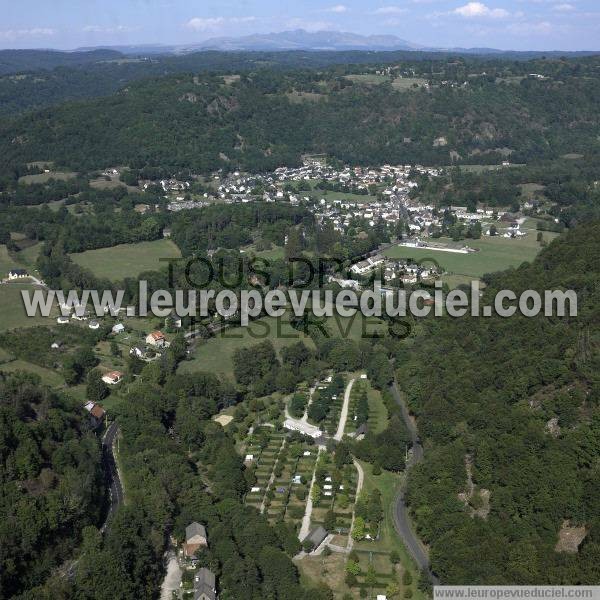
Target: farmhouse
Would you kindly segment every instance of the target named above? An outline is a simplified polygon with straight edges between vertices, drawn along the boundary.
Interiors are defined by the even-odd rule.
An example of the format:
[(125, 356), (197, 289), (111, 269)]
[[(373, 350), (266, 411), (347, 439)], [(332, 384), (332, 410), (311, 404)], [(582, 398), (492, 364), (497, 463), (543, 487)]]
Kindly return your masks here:
[(216, 579), (214, 573), (208, 569), (203, 567), (196, 574), (194, 578), (194, 600), (216, 600), (217, 596), (216, 591)]
[(123, 373), (116, 371), (111, 372), (107, 373), (102, 377), (102, 381), (109, 385), (116, 385), (121, 381), (123, 377)]
[(186, 539), (183, 548), (184, 556), (188, 558), (194, 558), (196, 551), (202, 547), (206, 547), (208, 546), (205, 527), (201, 523), (194, 522), (187, 526), (185, 531)]
[(154, 331), (149, 334), (146, 338), (146, 343), (153, 346), (161, 348), (165, 347), (166, 339), (163, 333), (159, 331)]
[(12, 268), (8, 273), (8, 279), (10, 280), (21, 279), (29, 277), (29, 273), (24, 269), (18, 268)]

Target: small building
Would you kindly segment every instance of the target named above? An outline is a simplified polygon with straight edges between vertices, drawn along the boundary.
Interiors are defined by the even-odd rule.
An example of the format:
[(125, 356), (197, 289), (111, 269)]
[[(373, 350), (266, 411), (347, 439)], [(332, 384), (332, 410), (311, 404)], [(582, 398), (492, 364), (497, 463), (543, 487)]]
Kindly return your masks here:
[(303, 541), (307, 540), (311, 542), (313, 546), (313, 550), (316, 550), (323, 542), (326, 538), (328, 534), (323, 526), (317, 526), (313, 531), (309, 533)]
[(139, 346), (134, 346), (130, 349), (129, 353), (130, 355), (142, 360), (146, 357), (146, 353), (145, 349), (144, 349)]
[(205, 526), (196, 522), (194, 522), (187, 526), (185, 531), (186, 539), (183, 546), (184, 557), (193, 559), (198, 549), (208, 546)]
[(62, 348), (63, 344), (61, 341), (56, 341), (51, 344), (51, 349), (53, 349), (58, 350)]
[(114, 385), (119, 384), (123, 377), (123, 373), (119, 371), (112, 371), (107, 373), (102, 377), (102, 381), (109, 385)]
[(214, 573), (208, 569), (203, 567), (204, 568), (199, 569), (194, 578), (194, 600), (216, 600), (217, 596), (216, 589), (216, 579)]
[(103, 421), (105, 416), (105, 412), (103, 408), (99, 405), (91, 401), (85, 404), (85, 409), (89, 414), (92, 427), (96, 428), (101, 425)]
[(112, 333), (119, 334), (117, 333), (121, 333), (125, 331), (125, 328), (123, 324), (119, 323), (112, 327)]
[(146, 338), (146, 343), (153, 346), (161, 348), (165, 347), (166, 339), (163, 333), (159, 331), (154, 331), (149, 334)]
[(8, 279), (11, 280), (22, 279), (27, 278), (30, 276), (28, 272), (24, 269), (20, 268), (14, 268), (8, 271)]
[(182, 320), (180, 316), (174, 311), (165, 319), (165, 326), (169, 328), (174, 328), (178, 329), (182, 327)]
[(91, 320), (88, 325), (89, 329), (95, 330), (99, 329), (100, 325), (100, 323), (96, 320)]
[(68, 324), (70, 320), (68, 316), (59, 316), (57, 319), (57, 323), (60, 324)]

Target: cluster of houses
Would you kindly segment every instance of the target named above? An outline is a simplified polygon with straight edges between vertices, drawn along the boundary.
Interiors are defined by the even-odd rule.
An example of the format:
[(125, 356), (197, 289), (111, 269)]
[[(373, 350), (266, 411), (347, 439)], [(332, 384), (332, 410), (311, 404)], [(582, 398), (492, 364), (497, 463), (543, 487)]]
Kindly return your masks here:
[[(379, 276), (382, 284), (412, 285), (421, 280), (434, 278), (441, 273), (434, 265), (416, 264), (407, 259), (391, 259), (378, 253), (352, 265), (349, 270), (352, 277), (364, 278), (376, 272)], [(329, 276), (329, 283), (336, 283), (345, 289), (353, 289), (357, 291), (361, 289), (360, 281), (354, 278), (344, 279), (338, 276)]]

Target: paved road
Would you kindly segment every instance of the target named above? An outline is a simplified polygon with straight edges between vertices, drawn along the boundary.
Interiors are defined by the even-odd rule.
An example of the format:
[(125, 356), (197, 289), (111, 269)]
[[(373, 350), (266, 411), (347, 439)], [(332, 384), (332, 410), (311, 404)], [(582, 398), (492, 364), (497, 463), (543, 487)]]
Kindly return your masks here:
[[(421, 570), (427, 570), (433, 584), (439, 584), (437, 577), (431, 572), (427, 553), (411, 526), (409, 515), (405, 500), (405, 490), (403, 486), (398, 495), (394, 512), (394, 522), (395, 528), (398, 534), (402, 539), (409, 552)], [(407, 470), (422, 460), (423, 456), (423, 448), (418, 433), (416, 425), (411, 418), (407, 407), (395, 383), (389, 388), (395, 400), (400, 407), (402, 412), (402, 416), (410, 436), (412, 443), (412, 452), (406, 467)]]
[(118, 425), (114, 421), (106, 431), (102, 441), (102, 457), (105, 474), (106, 482), (109, 489), (110, 501), (109, 511), (100, 532), (104, 533), (108, 528), (112, 517), (118, 508), (123, 502), (124, 498), (122, 485), (117, 468), (114, 456), (114, 443), (119, 432)]
[[(105, 521), (100, 530), (103, 535), (108, 530), (110, 521), (119, 506), (123, 501), (123, 491), (115, 461), (113, 444), (119, 432), (118, 426), (114, 421), (108, 428), (105, 433), (102, 440), (102, 460), (106, 485), (109, 487), (110, 505)], [(76, 575), (79, 559), (68, 561), (62, 565), (58, 571), (60, 575), (71, 579)]]
[(351, 392), (354, 383), (357, 379), (351, 379), (345, 391), (343, 404), (341, 412), (337, 431), (334, 436), (334, 440), (341, 441), (343, 437), (347, 418), (348, 414)]

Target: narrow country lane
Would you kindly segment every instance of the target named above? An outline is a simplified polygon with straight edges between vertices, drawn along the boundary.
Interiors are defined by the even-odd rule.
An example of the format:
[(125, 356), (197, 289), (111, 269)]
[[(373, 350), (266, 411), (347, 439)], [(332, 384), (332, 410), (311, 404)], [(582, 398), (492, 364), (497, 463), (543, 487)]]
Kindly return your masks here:
[[(405, 499), (405, 485), (403, 485), (398, 494), (394, 508), (394, 525), (398, 534), (402, 539), (406, 547), (420, 569), (427, 571), (433, 584), (439, 584), (437, 577), (430, 570), (429, 558), (423, 545), (412, 528)], [(411, 418), (407, 407), (399, 391), (395, 382), (389, 388), (396, 402), (401, 408), (403, 420), (409, 433), (412, 443), (412, 455), (406, 466), (406, 472), (423, 459), (423, 450), (415, 423)]]

